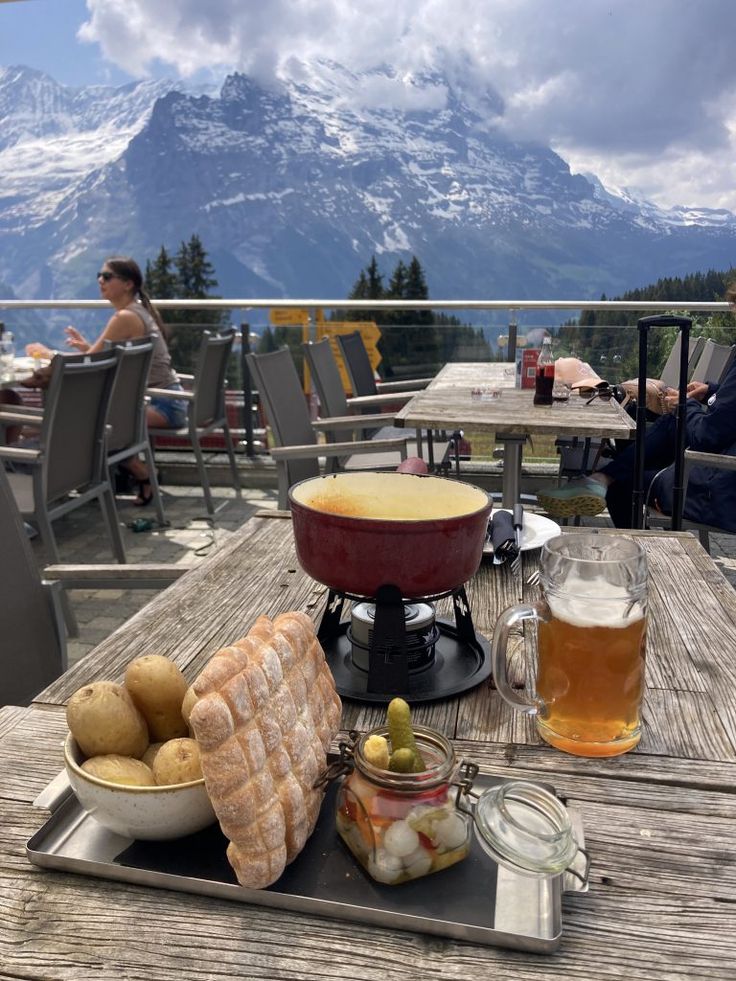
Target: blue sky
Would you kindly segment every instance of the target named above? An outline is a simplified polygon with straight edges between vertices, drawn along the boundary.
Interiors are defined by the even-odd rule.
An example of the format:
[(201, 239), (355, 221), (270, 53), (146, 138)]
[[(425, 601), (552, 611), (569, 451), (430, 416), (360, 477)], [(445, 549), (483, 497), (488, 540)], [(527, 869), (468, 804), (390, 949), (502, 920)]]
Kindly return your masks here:
[(97, 43), (79, 43), (75, 35), (88, 16), (85, 0), (16, 0), (0, 3), (0, 65), (20, 64), (46, 71), (61, 83), (74, 86), (96, 83), (105, 84), (122, 84), (130, 80), (130, 76), (103, 57)]
[(18, 63), (45, 71), (64, 85), (122, 84), (136, 78), (164, 75), (193, 82), (217, 82), (230, 70), (246, 71), (264, 85), (320, 69), (315, 60), (326, 56), (359, 72), (387, 63), (395, 71), (393, 85), (370, 89), (370, 81), (358, 84), (348, 96), (365, 104), (407, 105), (448, 95), (445, 88), (423, 89), (417, 80), (435, 71), (489, 108), (487, 123), (509, 136), (550, 146), (577, 172), (594, 172), (608, 187), (626, 188), (662, 206), (723, 207), (736, 212), (736, 56), (733, 51), (733, 0), (507, 0), (371, 0), (370, 10), (351, 0), (0, 0), (0, 67)]

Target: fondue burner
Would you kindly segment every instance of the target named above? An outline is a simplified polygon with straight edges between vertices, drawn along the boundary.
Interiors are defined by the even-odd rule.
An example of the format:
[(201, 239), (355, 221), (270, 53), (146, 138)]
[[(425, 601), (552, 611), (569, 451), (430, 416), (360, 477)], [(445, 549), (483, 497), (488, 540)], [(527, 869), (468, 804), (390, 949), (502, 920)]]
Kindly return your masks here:
[[(398, 695), (412, 702), (431, 701), (464, 692), (479, 684), (490, 675), (490, 649), (487, 641), (475, 633), (464, 586), (431, 598), (404, 599), (396, 586), (388, 585), (379, 588), (375, 598), (368, 599), (330, 590), (327, 607), (317, 631), (340, 696), (368, 703), (385, 703)], [(445, 596), (452, 596), (454, 621), (436, 618), (433, 602)], [(349, 620), (342, 620), (346, 600), (355, 600)]]
[[(435, 614), (434, 605), (427, 603), (406, 603), (404, 607), (406, 650), (406, 657), (409, 671), (416, 671), (433, 663), (436, 642), (441, 633), (435, 622)], [(351, 623), (347, 630), (347, 636), (352, 645), (352, 662), (364, 671), (369, 671), (370, 648), (373, 638), (377, 608), (375, 604), (363, 602), (354, 605), (351, 614)]]

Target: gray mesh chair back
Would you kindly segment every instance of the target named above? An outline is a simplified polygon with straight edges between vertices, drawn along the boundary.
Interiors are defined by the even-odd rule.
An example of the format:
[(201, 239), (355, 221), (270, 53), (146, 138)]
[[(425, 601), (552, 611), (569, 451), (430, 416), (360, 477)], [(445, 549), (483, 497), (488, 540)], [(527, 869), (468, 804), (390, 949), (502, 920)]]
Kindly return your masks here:
[(708, 338), (705, 343), (701, 354), (691, 376), (691, 381), (707, 383), (719, 383), (725, 375), (732, 363), (736, 354), (736, 346), (722, 345), (716, 343)]
[(113, 389), (108, 416), (108, 454), (115, 454), (129, 447), (141, 444), (147, 437), (145, 397), (153, 351), (153, 342), (149, 337), (127, 341), (114, 346), (120, 353), (120, 361)]
[(149, 439), (146, 416), (146, 392), (153, 353), (153, 343), (150, 336), (131, 340), (113, 346), (118, 353), (119, 364), (112, 392), (108, 417), (107, 468), (112, 483), (111, 471), (115, 465), (141, 453), (145, 457), (159, 524), (164, 525), (166, 521), (156, 473), (155, 463)]
[(376, 395), (378, 391), (369, 357), (360, 333), (357, 331), (351, 334), (335, 335), (350, 379), (354, 396), (365, 396)]
[[(12, 472), (8, 474), (8, 482), (21, 515), (37, 527), (50, 561), (59, 563), (59, 553), (52, 525), (53, 521), (94, 500), (100, 503), (115, 557), (123, 564), (126, 560), (114, 499), (106, 468), (106, 424), (111, 394), (119, 361), (117, 352), (104, 351), (93, 355), (57, 356), (53, 360), (37, 450), (18, 451), (31, 454), (27, 462), (30, 473)], [(76, 625), (70, 605), (62, 598), (69, 633), (75, 633)], [(12, 455), (13, 447), (7, 447), (0, 455)]]
[(59, 676), (66, 669), (65, 640), (59, 617), (55, 613), (52, 591), (42, 585), (35, 559), (4, 469), (0, 466), (0, 594), (0, 632), (2, 636), (0, 662), (0, 705), (27, 705), (35, 695)]
[[(199, 477), (208, 513), (212, 516), (216, 511), (200, 439), (216, 430), (222, 430), (225, 442), (234, 488), (240, 495), (240, 483), (232, 438), (228, 424), (225, 399), (227, 365), (235, 335), (233, 330), (218, 332), (204, 331), (194, 371), (191, 392), (187, 393), (188, 411), (188, 426), (181, 429), (149, 428), (149, 436), (169, 437), (173, 435), (187, 438), (190, 442), (195, 455)], [(157, 391), (158, 396), (165, 395), (173, 399), (182, 399), (182, 393)]]
[(341, 376), (331, 348), (329, 338), (324, 338), (320, 341), (306, 343), (302, 345), (320, 403), (322, 416), (330, 417), (342, 417), (350, 414)]
[[(287, 348), (262, 355), (248, 354), (246, 359), (266, 412), (275, 443), (279, 446), (308, 446), (317, 444), (316, 434), (311, 424), (307, 402), (291, 354)], [(286, 461), (288, 487), (300, 481), (320, 475), (318, 459), (295, 459)]]
[[(667, 359), (660, 374), (660, 379), (666, 386), (674, 388), (679, 387), (680, 356), (682, 335), (678, 333)], [(690, 337), (688, 349), (688, 381), (706, 343), (704, 337)]]
[(102, 352), (96, 355), (58, 356), (53, 360), (51, 378), (47, 394), (40, 437), (40, 446), (43, 456), (44, 501), (50, 503), (80, 488), (98, 483), (103, 479), (105, 456), (105, 427), (113, 384), (117, 367), (117, 355), (113, 352)]
[(205, 330), (199, 352), (194, 374), (196, 381), (194, 388), (195, 397), (192, 406), (193, 422), (198, 427), (206, 427), (215, 421), (226, 420), (225, 395), (227, 366), (234, 340), (234, 330), (216, 334)]

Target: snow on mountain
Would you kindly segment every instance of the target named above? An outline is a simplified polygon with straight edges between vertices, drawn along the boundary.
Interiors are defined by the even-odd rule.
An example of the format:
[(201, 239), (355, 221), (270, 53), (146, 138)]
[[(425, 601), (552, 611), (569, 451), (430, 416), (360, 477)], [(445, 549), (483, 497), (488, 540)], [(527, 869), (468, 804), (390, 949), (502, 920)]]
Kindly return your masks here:
[(415, 78), (403, 91), (402, 108), (385, 108), (394, 79), (387, 68), (359, 74), (330, 62), (303, 66), (298, 79), (269, 90), (242, 74), (230, 75), (217, 93), (186, 92), (168, 82), (137, 83), (120, 88), (69, 89), (28, 68), (0, 70), (0, 278), (21, 296), (94, 296), (93, 272), (106, 253), (125, 251), (145, 262), (164, 244), (173, 251), (194, 232), (200, 235), (215, 264), (222, 296), (344, 296), (373, 253), (388, 274), (398, 258), (420, 257), (434, 297), (592, 297), (612, 295), (663, 276), (728, 266), (734, 259), (736, 215), (704, 209), (676, 208), (665, 211), (627, 191), (607, 189), (592, 175), (572, 175), (566, 163), (548, 147), (511, 142), (492, 126), (499, 109), (492, 93), (471, 96), (452, 85), (440, 72)]
[(137, 132), (144, 126), (156, 100), (172, 89), (174, 83), (166, 81), (133, 83), (117, 88), (100, 86), (73, 88), (63, 86), (39, 71), (17, 66), (0, 69), (0, 173), (3, 179), (0, 201), (3, 223), (20, 232), (51, 217), (63, 196), (83, 178), (121, 155)]

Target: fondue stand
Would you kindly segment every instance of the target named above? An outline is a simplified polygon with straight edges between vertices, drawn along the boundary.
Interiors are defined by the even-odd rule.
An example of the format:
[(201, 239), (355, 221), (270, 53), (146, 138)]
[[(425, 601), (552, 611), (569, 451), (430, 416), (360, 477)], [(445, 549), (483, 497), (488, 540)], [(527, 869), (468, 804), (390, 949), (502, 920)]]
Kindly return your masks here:
[[(384, 703), (397, 696), (412, 702), (422, 702), (451, 696), (467, 691), (484, 681), (491, 672), (489, 643), (475, 631), (464, 586), (460, 585), (445, 595), (452, 596), (454, 622), (436, 617), (434, 604), (441, 596), (424, 597), (406, 600), (396, 586), (387, 584), (380, 586), (374, 598), (359, 597), (330, 589), (327, 606), (318, 630), (318, 635), (341, 696), (363, 702)], [(354, 600), (349, 623), (342, 619), (346, 600)]]
[[(300, 564), (312, 578), (330, 588), (328, 604), (317, 633), (341, 696), (370, 703), (383, 703), (398, 695), (411, 702), (423, 702), (463, 693), (484, 681), (491, 672), (489, 644), (475, 633), (464, 584), (472, 578), (480, 563), (492, 504), (483, 490), (445, 478), (404, 473), (345, 473), (303, 481), (291, 488), (290, 497), (295, 544)], [(451, 596), (454, 619), (436, 619), (434, 602)], [(354, 602), (349, 620), (344, 619), (347, 601)]]

